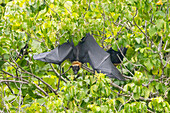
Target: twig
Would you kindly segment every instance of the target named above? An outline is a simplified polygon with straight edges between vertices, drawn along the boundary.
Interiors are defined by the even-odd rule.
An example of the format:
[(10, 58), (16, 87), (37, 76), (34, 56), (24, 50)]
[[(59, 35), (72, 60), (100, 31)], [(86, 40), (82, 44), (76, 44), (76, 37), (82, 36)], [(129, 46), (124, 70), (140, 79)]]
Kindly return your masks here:
[(123, 28), (124, 26), (124, 22), (123, 25), (119, 31), (118, 31), (116, 36), (114, 37), (118, 38), (118, 36)]
[[(135, 100), (136, 101), (133, 97), (134, 94), (129, 92), (129, 90), (127, 93), (129, 94), (124, 94), (117, 92), (114, 91), (115, 90), (111, 90), (113, 91), (116, 93), (121, 96), (128, 97), (132, 97), (134, 101)], [(151, 101), (153, 99), (149, 98), (145, 99), (146, 98), (140, 97), (139, 96), (139, 100)], [(119, 86), (121, 88), (116, 87), (121, 90), (122, 88), (123, 90), (123, 88)], [(124, 90), (121, 91), (125, 92)]]
[(39, 10), (38, 13), (36, 15), (35, 20), (36, 20), (39, 14)]
[(148, 109), (146, 109), (151, 113), (156, 113), (152, 111)]
[(14, 94), (14, 93), (9, 84), (9, 82), (4, 83), (6, 84), (12, 94), (15, 95), (17, 94)]
[(133, 20), (138, 29), (144, 34), (147, 39), (149, 39), (149, 38), (141, 29), (136, 23), (134, 19), (135, 17), (136, 16), (137, 16), (138, 11), (137, 13), (138, 10), (136, 6), (136, 12), (134, 16), (133, 15)]
[(49, 96), (43, 89), (33, 82), (31, 83), (34, 84), (38, 90), (39, 90), (45, 94), (47, 96)]
[(58, 17), (60, 22), (61, 22), (61, 20), (59, 14), (55, 11), (47, 4), (45, 0), (44, 1), (44, 3), (54, 12), (55, 12)]
[(153, 15), (152, 13), (151, 22), (151, 23), (155, 25), (155, 23), (153, 21)]
[[(121, 75), (127, 79), (133, 80), (133, 77), (127, 76), (123, 74)], [(125, 68), (128, 70), (126, 67)], [(130, 70), (129, 72), (131, 73)]]
[(114, 83), (111, 81), (110, 84), (115, 87), (123, 91), (124, 91), (124, 89), (118, 85)]
[(4, 113), (6, 109), (7, 113), (9, 113), (8, 107), (5, 102), (4, 98), (3, 98), (5, 95), (3, 97), (3, 91), (4, 89), (2, 84), (2, 91), (0, 92), (1, 94), (1, 99), (2, 99), (1, 104), (3, 108)]
[[(126, 60), (127, 61), (131, 64), (135, 66), (135, 67), (140, 66), (145, 67), (142, 65), (138, 65), (134, 64), (127, 59), (122, 52), (117, 43), (116, 41), (116, 44), (122, 55)], [(112, 30), (110, 28), (111, 34), (112, 32), (112, 37), (115, 38), (115, 41), (117, 36), (118, 38), (118, 34), (119, 35), (121, 30), (124, 26), (125, 22), (123, 25), (121, 23), (122, 26), (120, 30), (119, 31), (115, 37), (114, 34)], [(110, 24), (111, 26), (111, 21), (109, 17)], [(118, 25), (120, 25), (119, 23)], [(112, 16), (111, 15), (111, 17), (112, 17)], [(130, 21), (129, 20), (129, 22), (130, 22)]]
[[(147, 34), (147, 21), (145, 19), (145, 31)], [(149, 47), (149, 43), (148, 38), (147, 36), (146, 39), (147, 47)], [(152, 47), (152, 46), (151, 45), (151, 47)]]
[(90, 10), (90, 1), (92, 0), (89, 0), (89, 6), (88, 10)]
[(0, 80), (0, 84), (2, 82), (11, 82), (24, 84), (28, 84), (28, 82), (19, 81), (11, 80)]
[(67, 11), (72, 15), (72, 13), (68, 8), (64, 6), (64, 9), (65, 7)]
[(132, 96), (128, 99), (130, 100), (128, 100), (123, 104), (120, 106), (118, 111), (120, 111), (122, 107), (123, 106), (132, 100)]
[(13, 63), (24, 72), (21, 73), (25, 73), (30, 75), (39, 80), (47, 86), (49, 86), (47, 87), (51, 90), (57, 95), (57, 94), (53, 88), (47, 83), (41, 79), (41, 78), (37, 76), (32, 73), (29, 72), (25, 70), (13, 60), (12, 56), (11, 58)]
[(82, 69), (84, 69), (89, 72), (93, 74), (95, 74), (94, 70), (93, 70), (89, 68), (84, 64), (82, 64)]
[(11, 78), (16, 78), (21, 80), (25, 82), (30, 82), (27, 80), (23, 79), (23, 77), (19, 77), (15, 76), (12, 74), (3, 70), (1, 70), (2, 72), (11, 76), (13, 77)]
[(37, 76), (32, 73), (29, 72), (25, 70), (22, 70), (25, 72), (22, 72), (30, 75), (39, 80), (47, 86), (48, 86), (49, 89), (57, 95), (56, 91), (52, 88), (52, 86), (47, 83), (41, 79), (41, 78)]
[[(13, 77), (14, 78), (18, 78), (23, 81), (28, 82), (30, 81), (24, 79), (21, 77), (17, 77), (13, 75), (12, 74), (7, 72), (3, 70), (2, 70), (4, 73), (9, 75)], [(45, 94), (47, 96), (49, 95), (41, 88), (36, 84), (35, 83), (31, 81), (31, 83), (35, 85), (37, 88), (39, 90)]]
[(58, 85), (57, 92), (59, 89), (61, 77), (61, 65), (59, 65), (60, 69), (60, 73), (58, 83)]
[[(124, 26), (124, 24), (119, 23), (118, 25), (116, 22), (110, 20), (109, 16), (108, 18), (111, 24), (111, 21), (114, 25), (119, 26), (120, 25), (125, 27), (127, 30), (132, 30), (126, 26)], [(110, 13), (110, 17), (114, 20), (112, 16), (111, 15)], [(127, 25), (128, 25), (128, 24), (127, 23)], [(129, 25), (129, 27), (130, 27), (130, 26)]]
[[(58, 77), (60, 77), (58, 72), (54, 69), (53, 65), (50, 63), (50, 65), (53, 71), (56, 75)], [(61, 80), (62, 80), (66, 83), (68, 82), (61, 76)]]
[(69, 82), (70, 80), (66, 75), (65, 77), (65, 73), (69, 71), (71, 69), (71, 65), (64, 73), (64, 69), (61, 75), (62, 76), (64, 76)]
[[(105, 48), (104, 45), (104, 40), (106, 39), (105, 32), (105, 25), (104, 27), (106, 19), (104, 10), (103, 9), (103, 14), (101, 10), (98, 11), (102, 14), (103, 20), (103, 37), (105, 38), (102, 38), (101, 43), (102, 43), (102, 47)], [(103, 8), (102, 5), (101, 7)]]
[[(117, 53), (117, 55), (118, 57), (121, 62), (121, 63), (132, 76), (134, 76), (134, 74), (127, 69), (125, 65), (124, 65), (122, 60), (121, 59)], [(134, 78), (130, 77), (124, 75), (125, 77), (132, 80)], [(120, 50), (120, 51), (123, 56), (122, 50), (121, 52), (121, 48)]]
[(168, 39), (165, 44), (164, 49), (165, 51), (169, 40), (169, 39)]

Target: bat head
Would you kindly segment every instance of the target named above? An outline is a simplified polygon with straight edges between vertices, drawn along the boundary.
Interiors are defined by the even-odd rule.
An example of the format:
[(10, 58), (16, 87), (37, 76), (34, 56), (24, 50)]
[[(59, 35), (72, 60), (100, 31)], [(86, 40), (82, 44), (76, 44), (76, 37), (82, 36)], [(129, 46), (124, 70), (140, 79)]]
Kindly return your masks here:
[(75, 75), (77, 74), (81, 67), (81, 62), (77, 61), (73, 61), (72, 64), (72, 69)]
[(77, 74), (80, 68), (79, 66), (72, 66), (72, 69), (75, 75)]

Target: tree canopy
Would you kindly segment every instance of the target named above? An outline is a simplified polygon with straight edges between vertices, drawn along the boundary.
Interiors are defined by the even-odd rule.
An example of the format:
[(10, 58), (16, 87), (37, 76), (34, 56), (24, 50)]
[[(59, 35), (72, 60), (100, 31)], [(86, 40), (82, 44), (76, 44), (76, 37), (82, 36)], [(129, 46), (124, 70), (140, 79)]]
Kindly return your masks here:
[[(39, 112), (43, 113), (50, 112), (66, 112), (70, 113), (75, 112), (80, 112), (119, 113), (139, 113), (144, 112), (159, 113), (163, 112), (168, 113), (170, 110), (170, 31), (170, 4), (169, 0), (55, 0), (2, 0), (0, 3), (0, 84), (0, 111), (5, 112)], [(33, 55), (51, 50), (67, 41), (72, 39), (76, 45), (86, 33), (92, 33), (98, 44), (105, 50), (108, 50), (111, 46), (115, 51), (122, 46), (128, 48), (127, 53), (121, 64), (117, 67), (125, 77), (127, 81), (120, 81), (116, 79), (111, 79), (101, 73), (93, 74), (82, 69), (79, 72), (80, 76), (76, 79), (76, 77), (71, 70), (65, 73), (64, 72), (68, 70), (71, 63), (66, 61), (61, 64), (62, 70), (61, 73), (58, 65), (41, 62), (33, 59)], [(59, 75), (63, 73), (59, 86)]]

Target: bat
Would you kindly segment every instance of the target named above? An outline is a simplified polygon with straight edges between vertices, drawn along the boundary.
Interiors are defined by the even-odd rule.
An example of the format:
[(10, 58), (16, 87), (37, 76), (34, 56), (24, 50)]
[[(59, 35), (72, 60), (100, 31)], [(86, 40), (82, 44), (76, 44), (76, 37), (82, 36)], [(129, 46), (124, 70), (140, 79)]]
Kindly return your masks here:
[(86, 37), (83, 37), (76, 47), (73, 42), (74, 41), (69, 42), (68, 40), (65, 44), (60, 45), (53, 50), (49, 52), (41, 53), (32, 57), (36, 60), (39, 60), (45, 62), (57, 64), (61, 65), (60, 64), (67, 59), (72, 62), (72, 69), (75, 75), (76, 74), (77, 74), (83, 63), (89, 63), (93, 69), (97, 71), (105, 74), (109, 77), (111, 78), (115, 78), (121, 80), (125, 80), (124, 78), (118, 69), (113, 65), (111, 61), (110, 54), (108, 53), (102, 48), (98, 45), (93, 36), (88, 33), (87, 32)]
[[(111, 47), (107, 52), (110, 54), (110, 57), (111, 57), (111, 61), (114, 65), (118, 65), (119, 63), (121, 63), (122, 60), (122, 61), (126, 53), (127, 50), (127, 48), (124, 47), (123, 49), (121, 46), (120, 50), (118, 49), (118, 51), (113, 50)], [(123, 52), (121, 53), (120, 50)], [(122, 55), (122, 53), (124, 54)], [(124, 56), (123, 55), (124, 55)], [(119, 57), (118, 56), (119, 56)]]

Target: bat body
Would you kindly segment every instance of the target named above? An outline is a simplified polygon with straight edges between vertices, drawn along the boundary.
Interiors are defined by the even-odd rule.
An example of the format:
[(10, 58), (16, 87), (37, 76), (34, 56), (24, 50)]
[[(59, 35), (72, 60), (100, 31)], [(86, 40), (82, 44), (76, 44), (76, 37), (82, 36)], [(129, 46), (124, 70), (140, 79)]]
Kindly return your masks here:
[(110, 54), (105, 51), (99, 46), (92, 35), (88, 34), (86, 34), (86, 37), (82, 38), (80, 42), (79, 42), (77, 46), (74, 46), (73, 42), (67, 42), (59, 46), (53, 50), (49, 52), (41, 53), (37, 55), (36, 55), (32, 57), (36, 60), (39, 60), (45, 62), (51, 63), (58, 64), (60, 65), (63, 61), (67, 59), (71, 61), (72, 63), (72, 68), (75, 74), (77, 74), (78, 70), (81, 68), (81, 64), (83, 63), (87, 63), (88, 61), (92, 67), (92, 68), (98, 72), (104, 73), (105, 74), (109, 77), (114, 78), (116, 78), (120, 80), (125, 80), (118, 69), (113, 65), (111, 61)]
[[(116, 65), (122, 62), (121, 61), (123, 61), (124, 56), (125, 56), (127, 50), (127, 48), (124, 47), (124, 48), (121, 47), (120, 50), (118, 49), (118, 51), (116, 51), (111, 48), (107, 51), (110, 54), (110, 57), (111, 57), (111, 61), (114, 65)], [(121, 49), (121, 52), (120, 52)], [(121, 53), (121, 52), (123, 52)], [(123, 53), (123, 55), (122, 54)], [(124, 56), (123, 55), (124, 55)], [(118, 57), (119, 56), (119, 57)]]

